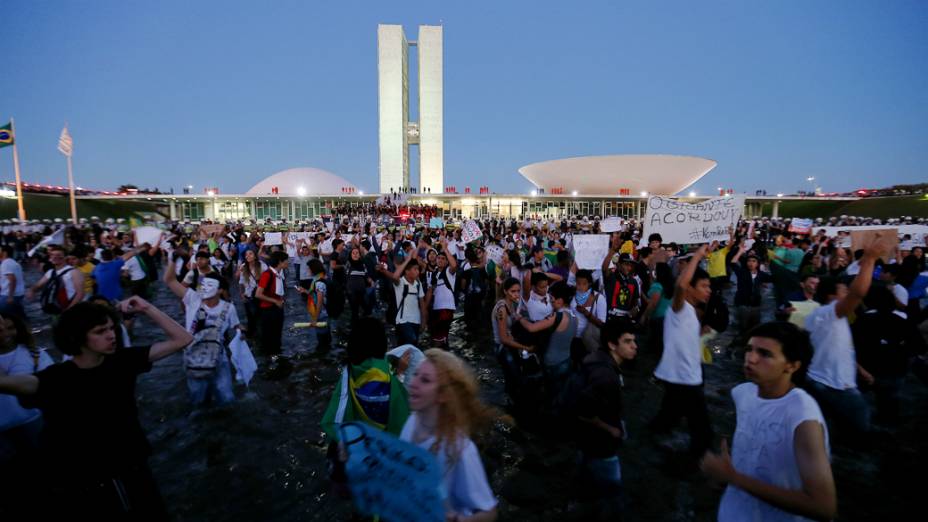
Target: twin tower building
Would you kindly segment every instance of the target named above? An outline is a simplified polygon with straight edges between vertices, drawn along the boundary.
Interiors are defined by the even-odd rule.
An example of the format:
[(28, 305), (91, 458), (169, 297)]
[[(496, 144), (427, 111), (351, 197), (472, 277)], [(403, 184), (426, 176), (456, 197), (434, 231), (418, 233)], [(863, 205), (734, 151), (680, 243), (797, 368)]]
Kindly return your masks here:
[[(407, 40), (401, 25), (382, 25), (378, 25), (379, 172), (380, 193), (412, 189), (421, 193), (443, 193), (443, 31), (441, 26), (419, 26), (418, 40)], [(410, 48), (417, 50), (418, 94), (418, 121), (411, 121), (409, 88)], [(412, 185), (410, 178), (410, 149), (418, 145), (419, 159), (419, 185)]]

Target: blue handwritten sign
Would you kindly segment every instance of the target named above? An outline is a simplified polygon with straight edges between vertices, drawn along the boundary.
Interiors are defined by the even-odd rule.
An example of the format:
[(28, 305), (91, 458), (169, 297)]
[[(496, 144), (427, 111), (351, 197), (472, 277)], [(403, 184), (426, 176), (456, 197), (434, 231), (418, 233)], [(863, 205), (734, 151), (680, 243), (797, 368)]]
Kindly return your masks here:
[(441, 491), (441, 478), (436, 459), (428, 452), (408, 442), (400, 440), (392, 435), (361, 423), (346, 423), (340, 426), (341, 439), (348, 455), (345, 467), (349, 485), (355, 506), (364, 515), (379, 516), (382, 520), (420, 522), (444, 522), (445, 516)]
[(436, 217), (432, 217), (429, 221), (429, 228), (442, 228), (444, 227), (444, 223), (442, 218)]

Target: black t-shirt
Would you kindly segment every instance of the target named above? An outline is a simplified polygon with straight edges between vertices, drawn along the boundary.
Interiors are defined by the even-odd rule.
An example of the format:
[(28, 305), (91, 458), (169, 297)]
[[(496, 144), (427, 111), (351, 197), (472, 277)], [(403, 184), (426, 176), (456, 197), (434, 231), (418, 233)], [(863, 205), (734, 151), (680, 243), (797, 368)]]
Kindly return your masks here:
[(39, 381), (38, 393), (30, 396), (21, 396), (19, 400), (23, 407), (40, 409), (43, 413), (44, 427), (42, 434), (43, 453), (52, 472), (62, 475), (78, 474), (82, 475), (107, 476), (111, 472), (137, 463), (151, 454), (151, 448), (139, 422), (135, 395), (136, 377), (152, 369), (149, 359), (150, 346), (119, 349), (111, 355), (107, 355), (99, 366), (82, 370), (71, 361), (53, 365), (35, 374)]

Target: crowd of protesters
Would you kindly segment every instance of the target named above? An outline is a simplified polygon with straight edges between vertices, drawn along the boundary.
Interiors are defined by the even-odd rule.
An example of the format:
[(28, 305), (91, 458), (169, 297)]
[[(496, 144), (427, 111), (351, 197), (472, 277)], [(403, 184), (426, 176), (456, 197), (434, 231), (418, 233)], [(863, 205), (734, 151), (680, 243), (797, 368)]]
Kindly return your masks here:
[[(346, 422), (363, 422), (432, 452), (443, 474), (442, 491), (448, 520), (495, 520), (498, 506), (473, 440), (493, 422), (517, 422), (556, 432), (576, 444), (582, 487), (601, 518), (618, 517), (624, 509), (621, 445), (630, 437), (662, 441), (685, 416), (690, 448), (677, 456), (683, 465), (728, 485), (718, 510), (719, 520), (829, 519), (836, 515), (837, 499), (830, 464), (830, 435), (867, 445), (874, 431), (894, 429), (900, 418), (900, 393), (909, 371), (924, 371), (928, 318), (925, 237), (904, 237), (893, 252), (879, 236), (852, 248), (849, 239), (818, 227), (882, 224), (877, 220), (845, 216), (817, 221), (810, 234), (789, 233), (789, 220), (761, 219), (738, 222), (725, 240), (699, 245), (667, 244), (657, 233), (643, 238), (641, 224), (633, 221), (613, 234), (599, 266), (578, 267), (572, 237), (600, 231), (597, 219), (477, 221), (483, 237), (465, 244), (460, 227), (429, 228), (437, 208), (406, 205), (404, 194), (393, 194), (373, 203), (337, 210), (331, 219), (286, 226), (252, 223), (168, 223), (159, 238), (145, 242), (121, 224), (95, 221), (67, 228), (52, 245), (53, 225), (5, 226), (0, 254), (0, 454), (5, 469), (26, 470), (40, 454), (57, 501), (47, 506), (50, 512), (163, 519), (167, 512), (146, 462), (151, 450), (139, 422), (134, 395), (135, 379), (156, 361), (180, 351), (192, 409), (234, 405), (236, 372), (226, 347), (246, 338), (268, 362), (345, 347), (344, 369), (320, 424), (330, 440), (331, 482), (349, 492), (337, 427)], [(743, 360), (746, 382), (731, 391), (738, 424), (731, 442), (713, 431), (704, 394), (707, 339), (730, 328), (736, 332), (726, 354)], [(504, 375), (509, 417), (483, 404), (473, 370), (451, 351), (452, 322), (492, 331), (493, 352)], [(628, 433), (623, 412), (623, 371), (645, 349), (659, 360), (652, 376), (664, 390), (647, 433)], [(59, 363), (34, 345), (27, 304), (54, 318), (53, 335)], [(147, 302), (161, 284), (178, 299), (184, 316), (174, 320)], [(139, 315), (164, 331), (165, 340), (141, 348), (132, 342)], [(284, 345), (281, 334), (287, 320), (312, 340), (305, 350)], [(287, 292), (298, 293), (306, 306), (296, 317), (284, 317)], [(2, 487), (22, 492), (21, 475), (4, 472)], [(22, 267), (43, 271), (35, 283), (26, 286)], [(888, 222), (914, 224), (922, 221), (902, 218)]]

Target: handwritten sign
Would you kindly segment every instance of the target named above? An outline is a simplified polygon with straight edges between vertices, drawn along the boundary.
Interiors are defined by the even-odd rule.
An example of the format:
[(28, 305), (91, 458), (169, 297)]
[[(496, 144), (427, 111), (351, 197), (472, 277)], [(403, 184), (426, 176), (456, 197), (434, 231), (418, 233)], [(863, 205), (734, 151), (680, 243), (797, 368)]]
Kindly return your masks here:
[(493, 261), (496, 265), (501, 266), (504, 255), (504, 249), (498, 245), (491, 245), (486, 248), (486, 252), (487, 258)]
[(899, 243), (898, 233), (896, 228), (885, 228), (881, 230), (852, 230), (850, 236), (853, 250), (864, 249), (875, 243), (879, 243), (887, 254), (883, 256), (883, 261), (887, 262), (891, 259), (895, 258)]
[(609, 233), (618, 231), (622, 230), (622, 220), (617, 217), (609, 217), (600, 222), (600, 230), (605, 233)]
[(221, 233), (225, 230), (225, 225), (221, 224), (210, 224), (208, 225), (200, 225), (199, 229), (201, 237), (209, 237), (214, 234)]
[(607, 234), (596, 234), (592, 235), (576, 235), (573, 237), (574, 259), (579, 269), (594, 269), (601, 268), (604, 259), (609, 250), (609, 239), (611, 237)]
[(147, 226), (135, 228), (134, 230), (137, 241), (137, 246), (147, 243), (150, 245), (157, 245), (162, 234), (161, 230), (155, 227)]
[(794, 218), (791, 222), (789, 228), (789, 232), (801, 234), (810, 234), (813, 224), (813, 219), (808, 219)]
[(482, 232), (476, 222), (472, 220), (467, 220), (464, 224), (462, 231), (462, 239), (465, 243), (469, 243), (478, 239), (482, 236)]
[(743, 214), (744, 196), (732, 196), (709, 199), (699, 203), (686, 203), (663, 196), (651, 196), (648, 201), (644, 224), (644, 238), (654, 233), (660, 233), (664, 243), (696, 244), (727, 240), (729, 236), (729, 227), (736, 226)]
[(345, 469), (355, 506), (363, 514), (389, 520), (419, 522), (444, 522), (445, 516), (440, 488), (442, 481), (435, 457), (423, 449), (386, 433), (360, 423), (346, 423), (340, 426), (340, 437), (348, 454)]
[(444, 227), (444, 223), (442, 219), (443, 218), (436, 217), (432, 217), (429, 221), (429, 228), (435, 229), (439, 229)]
[(269, 246), (278, 245), (282, 244), (282, 232), (269, 232), (265, 234), (264, 241), (265, 245)]

